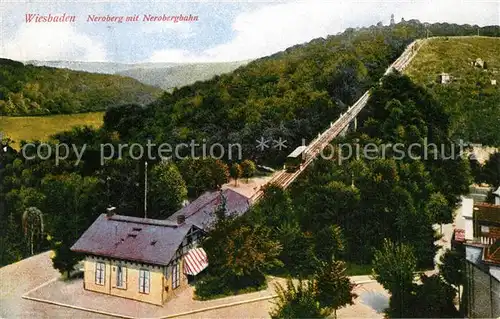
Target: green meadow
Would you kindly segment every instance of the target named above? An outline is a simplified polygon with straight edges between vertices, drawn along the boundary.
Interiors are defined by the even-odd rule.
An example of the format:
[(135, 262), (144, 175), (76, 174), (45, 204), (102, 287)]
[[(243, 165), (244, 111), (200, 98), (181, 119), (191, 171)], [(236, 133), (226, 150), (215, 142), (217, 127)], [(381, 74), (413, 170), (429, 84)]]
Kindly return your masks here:
[(39, 116), (19, 117), (0, 116), (0, 132), (2, 132), (4, 137), (7, 137), (15, 141), (14, 147), (17, 148), (21, 140), (37, 140), (46, 141), (50, 140), (50, 137), (56, 133), (69, 130), (75, 126), (81, 126), (85, 125), (95, 127), (99, 127), (102, 125), (104, 112), (95, 112), (91, 113), (86, 113), (66, 115)]

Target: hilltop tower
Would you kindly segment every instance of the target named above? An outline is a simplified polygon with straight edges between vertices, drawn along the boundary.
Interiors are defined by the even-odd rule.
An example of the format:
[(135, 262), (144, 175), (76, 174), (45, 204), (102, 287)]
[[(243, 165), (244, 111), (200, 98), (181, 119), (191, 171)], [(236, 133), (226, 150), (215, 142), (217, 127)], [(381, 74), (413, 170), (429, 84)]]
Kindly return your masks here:
[(395, 25), (395, 23), (394, 14), (391, 14), (390, 24), (391, 26)]

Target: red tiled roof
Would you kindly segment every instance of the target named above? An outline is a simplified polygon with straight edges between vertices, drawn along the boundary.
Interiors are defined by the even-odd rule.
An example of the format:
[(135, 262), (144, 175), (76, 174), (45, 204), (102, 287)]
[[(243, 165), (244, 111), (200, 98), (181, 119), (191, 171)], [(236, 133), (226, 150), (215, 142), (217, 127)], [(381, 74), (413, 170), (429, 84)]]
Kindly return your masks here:
[(192, 226), (188, 224), (178, 225), (169, 221), (148, 219), (116, 215), (109, 217), (102, 213), (96, 220), (84, 233), (71, 248), (72, 251), (94, 255), (158, 265), (166, 265), (169, 263), (185, 237)]

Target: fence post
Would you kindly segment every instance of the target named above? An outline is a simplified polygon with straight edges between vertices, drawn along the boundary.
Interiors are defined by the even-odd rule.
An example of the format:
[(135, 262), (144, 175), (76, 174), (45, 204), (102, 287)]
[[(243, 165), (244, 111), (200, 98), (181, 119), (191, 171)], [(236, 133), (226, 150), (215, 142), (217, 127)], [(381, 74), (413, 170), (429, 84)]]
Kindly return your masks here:
[(494, 301), (493, 297), (492, 280), (492, 276), (490, 272), (489, 274), (489, 284), (490, 302), (490, 317), (493, 318), (494, 318), (493, 311)]

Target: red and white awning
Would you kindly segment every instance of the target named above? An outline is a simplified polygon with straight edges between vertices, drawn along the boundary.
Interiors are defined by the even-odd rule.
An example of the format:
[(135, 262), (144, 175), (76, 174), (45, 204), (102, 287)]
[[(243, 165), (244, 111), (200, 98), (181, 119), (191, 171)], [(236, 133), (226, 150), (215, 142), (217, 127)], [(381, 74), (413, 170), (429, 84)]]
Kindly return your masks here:
[(197, 275), (208, 266), (208, 259), (205, 251), (201, 248), (195, 248), (187, 252), (184, 256), (184, 273), (188, 275)]

